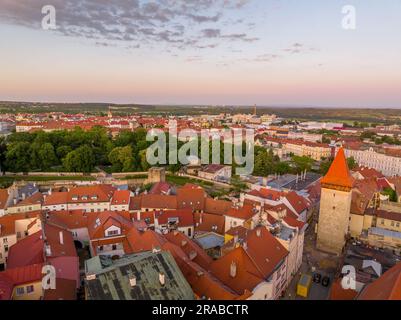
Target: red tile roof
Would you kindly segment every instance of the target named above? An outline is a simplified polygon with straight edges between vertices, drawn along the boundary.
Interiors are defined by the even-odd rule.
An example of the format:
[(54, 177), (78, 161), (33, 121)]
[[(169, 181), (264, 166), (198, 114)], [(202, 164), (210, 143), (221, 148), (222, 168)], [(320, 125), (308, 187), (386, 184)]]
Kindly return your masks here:
[[(264, 281), (264, 276), (251, 259), (244, 249), (240, 246), (219, 259), (212, 262), (210, 266), (210, 271), (222, 282), (230, 288), (234, 290), (237, 294), (242, 295), (247, 291), (252, 292), (256, 286)], [(231, 266), (234, 262), (236, 266), (236, 273), (234, 277), (231, 276), (230, 271)]]
[[(48, 257), (72, 256), (73, 257), (77, 256), (76, 248), (75, 247), (73, 238), (71, 232), (63, 228), (53, 225), (49, 223), (44, 223), (44, 231), (46, 238), (47, 243), (50, 247), (51, 253)], [(61, 243), (60, 238), (61, 233), (63, 237), (63, 243)]]
[(133, 227), (132, 222), (121, 214), (121, 212), (108, 211), (104, 211), (96, 214), (96, 215), (90, 217), (88, 221), (88, 229), (89, 235), (91, 239), (99, 239), (105, 237), (105, 232), (110, 226), (115, 225), (121, 229), (121, 234), (127, 234)]
[(8, 278), (12, 280), (14, 286), (23, 284), (36, 282), (41, 281), (41, 280), (43, 276), (42, 274), (42, 270), (43, 264), (33, 264), (31, 265), (14, 268), (7, 268), (4, 272), (4, 273)]
[(333, 284), (331, 288), (329, 300), (354, 300), (358, 294), (358, 292), (354, 290), (350, 289), (344, 289), (341, 284), (341, 279), (336, 280), (338, 281), (333, 282)]
[(244, 204), (244, 206), (239, 208), (230, 208), (225, 215), (236, 218), (240, 219), (245, 220), (251, 219), (253, 216), (257, 214), (257, 212), (255, 211), (253, 206)]
[(352, 188), (354, 181), (350, 173), (345, 155), (343, 148), (340, 148), (335, 158), (326, 175), (322, 178), (321, 183), (324, 184), (349, 188)]
[(192, 260), (203, 268), (207, 269), (210, 264), (212, 260), (200, 246), (190, 239), (185, 235), (179, 232), (171, 232), (163, 236), (166, 240), (180, 247), (185, 253), (189, 257), (194, 256)]
[(104, 202), (109, 202), (113, 195), (116, 189), (110, 185), (102, 184), (103, 185), (85, 186), (80, 186), (72, 188), (68, 193), (68, 197), (67, 199), (68, 203), (81, 203)]
[(185, 227), (194, 226), (194, 217), (191, 209), (181, 209), (177, 210), (171, 210), (163, 212), (157, 212), (156, 215), (158, 222), (158, 224), (162, 225), (166, 225), (168, 224), (168, 220), (172, 218), (178, 218), (178, 221), (177, 226), (180, 227)]
[(232, 203), (230, 201), (220, 200), (216, 200), (211, 198), (207, 198), (205, 199), (205, 203), (204, 212), (207, 213), (214, 214), (223, 215), (232, 207)]
[(194, 210), (203, 210), (204, 208), (206, 195), (205, 191), (201, 188), (181, 188), (177, 190), (177, 207), (181, 209), (182, 208), (190, 208)]
[(113, 195), (111, 202), (112, 205), (129, 205), (130, 200), (130, 196), (131, 192), (128, 190), (116, 190)]
[(380, 277), (372, 283), (368, 284), (361, 292), (357, 299), (360, 300), (401, 300), (401, 263), (399, 263), (387, 271)]
[(44, 196), (44, 200), (43, 204), (44, 206), (48, 206), (62, 204), (67, 204), (68, 198), (68, 192), (53, 192), (49, 195)]
[(46, 300), (76, 300), (77, 298), (76, 281), (74, 280), (63, 279), (57, 278), (56, 281), (56, 289), (51, 289), (45, 290), (43, 299)]
[(195, 232), (214, 232), (219, 234), (224, 235), (225, 227), (225, 217), (220, 215), (211, 214), (203, 213), (196, 213), (194, 214), (195, 224)]
[(44, 262), (44, 255), (43, 251), (44, 247), (44, 241), (42, 238), (42, 230), (35, 233), (26, 237), (15, 244), (9, 248), (9, 251), (7, 264), (7, 268), (13, 268), (22, 267), (34, 264), (39, 264)]
[(12, 296), (13, 289), (14, 287), (14, 283), (12, 279), (5, 274), (5, 272), (0, 272), (0, 301), (3, 300), (11, 300)]

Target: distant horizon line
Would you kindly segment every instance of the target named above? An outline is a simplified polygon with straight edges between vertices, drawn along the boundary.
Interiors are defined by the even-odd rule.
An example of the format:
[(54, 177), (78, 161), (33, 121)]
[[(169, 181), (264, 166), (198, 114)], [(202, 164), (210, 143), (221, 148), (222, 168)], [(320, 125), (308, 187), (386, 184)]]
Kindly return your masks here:
[(242, 104), (238, 105), (222, 104), (189, 104), (167, 103), (163, 104), (157, 103), (158, 104), (146, 103), (127, 103), (105, 102), (86, 102), (72, 101), (68, 102), (52, 101), (32, 101), (10, 100), (0, 100), (0, 104), (10, 103), (19, 104), (27, 103), (32, 104), (66, 104), (64, 105), (73, 104), (95, 105), (126, 106), (140, 106), (144, 107), (149, 106), (149, 107), (154, 106), (165, 107), (163, 106), (178, 107), (211, 107), (238, 108), (254, 108), (254, 107), (267, 109), (269, 108), (274, 109), (287, 108), (302, 109), (300, 108), (311, 109), (369, 109), (367, 110), (377, 109), (386, 110), (384, 109), (393, 110), (400, 110), (401, 107), (371, 106), (350, 106), (346, 107), (342, 106), (333, 106), (299, 105), (284, 104), (270, 105), (264, 105), (252, 104), (246, 105)]

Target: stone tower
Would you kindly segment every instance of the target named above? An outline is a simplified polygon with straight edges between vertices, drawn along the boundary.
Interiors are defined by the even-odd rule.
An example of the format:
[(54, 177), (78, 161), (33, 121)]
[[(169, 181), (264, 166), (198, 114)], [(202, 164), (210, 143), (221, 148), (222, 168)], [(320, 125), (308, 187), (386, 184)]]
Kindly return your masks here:
[(352, 195), (353, 179), (349, 171), (344, 151), (341, 147), (338, 152), (326, 176), (322, 178), (321, 183), (322, 188), (321, 192), (320, 209), (317, 233), (317, 248), (323, 251), (339, 255), (341, 254), (346, 241), (346, 236), (349, 230), (350, 211)]
[(164, 168), (158, 167), (153, 167), (148, 170), (148, 176), (147, 183), (152, 183), (165, 182), (166, 180), (166, 173)]

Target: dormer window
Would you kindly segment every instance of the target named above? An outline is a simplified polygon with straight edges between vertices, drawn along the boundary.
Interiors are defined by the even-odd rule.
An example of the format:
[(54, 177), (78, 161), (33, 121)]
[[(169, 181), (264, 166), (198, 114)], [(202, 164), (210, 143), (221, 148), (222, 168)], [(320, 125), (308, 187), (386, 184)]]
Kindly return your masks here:
[(82, 195), (82, 200), (86, 201), (87, 199), (88, 201), (88, 196), (84, 195), (83, 197)]
[(73, 195), (72, 198), (73, 201), (78, 201), (78, 196), (77, 195)]
[(96, 195), (92, 195), (91, 198), (91, 200), (97, 200), (98, 198), (98, 196)]

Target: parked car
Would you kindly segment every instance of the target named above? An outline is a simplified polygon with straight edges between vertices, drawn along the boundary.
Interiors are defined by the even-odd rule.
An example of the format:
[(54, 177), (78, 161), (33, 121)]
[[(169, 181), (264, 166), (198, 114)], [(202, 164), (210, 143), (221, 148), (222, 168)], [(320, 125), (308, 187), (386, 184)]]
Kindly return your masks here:
[(330, 278), (328, 276), (324, 276), (326, 277), (323, 277), (322, 281), (322, 285), (325, 287), (328, 287), (330, 283)]
[(322, 276), (320, 273), (315, 273), (313, 276), (313, 282), (318, 283), (320, 283)]

